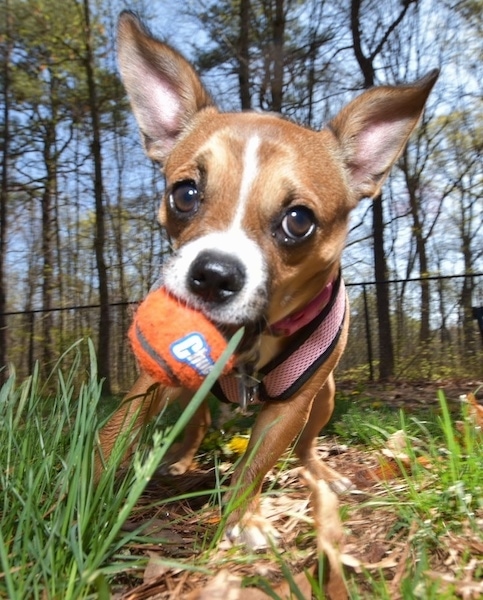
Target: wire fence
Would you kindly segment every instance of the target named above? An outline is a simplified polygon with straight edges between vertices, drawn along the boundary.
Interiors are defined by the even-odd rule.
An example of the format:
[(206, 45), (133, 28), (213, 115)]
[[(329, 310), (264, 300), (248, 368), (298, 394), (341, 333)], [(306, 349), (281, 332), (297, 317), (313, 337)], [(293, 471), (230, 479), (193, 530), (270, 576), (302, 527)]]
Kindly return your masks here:
[[(346, 282), (351, 308), (351, 321), (348, 346), (338, 368), (339, 376), (364, 381), (378, 378), (378, 367), (381, 350), (378, 340), (376, 301), (376, 285), (389, 285), (391, 303), (390, 312), (395, 363), (394, 376), (398, 379), (436, 380), (450, 377), (478, 379), (483, 378), (483, 273), (470, 275), (426, 277), (426, 281), (430, 287), (430, 336), (422, 342), (420, 338), (421, 279), (398, 279), (381, 282), (371, 281), (354, 283)], [(6, 312), (8, 361), (22, 379), (32, 373), (37, 361), (46, 373), (54, 367), (58, 358), (81, 339), (91, 338), (96, 345), (99, 321), (99, 304), (89, 304), (79, 306), (59, 307), (48, 310), (38, 309)], [(127, 333), (137, 302), (118, 302), (110, 304), (110, 366), (111, 388), (119, 393), (131, 385), (137, 373), (137, 367), (127, 340)], [(471, 315), (462, 303), (463, 288), (467, 289), (469, 279), (471, 283)], [(84, 353), (87, 366), (87, 344), (79, 344), (75, 352)], [(68, 355), (63, 361), (64, 368), (71, 360)]]
[[(351, 324), (348, 345), (339, 367), (341, 374), (364, 380), (377, 379), (380, 354), (385, 349), (379, 347), (376, 302), (376, 286), (383, 285), (389, 286), (391, 303), (390, 309), (394, 356), (395, 360), (394, 375), (396, 379), (431, 380), (453, 377), (480, 379), (483, 375), (483, 327), (481, 314), (483, 310), (483, 273), (467, 275), (443, 276), (429, 276), (425, 278), (395, 279), (382, 282), (373, 281), (356, 283), (346, 283), (351, 304)], [(429, 287), (429, 336), (421, 341), (421, 281), (426, 281)], [(469, 311), (463, 297), (471, 290)]]

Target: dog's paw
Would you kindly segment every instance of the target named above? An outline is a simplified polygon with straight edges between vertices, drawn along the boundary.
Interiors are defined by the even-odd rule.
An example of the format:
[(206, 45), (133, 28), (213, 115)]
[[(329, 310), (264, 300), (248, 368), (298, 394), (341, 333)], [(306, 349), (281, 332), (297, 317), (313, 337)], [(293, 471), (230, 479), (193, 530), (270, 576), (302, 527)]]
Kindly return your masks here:
[(249, 517), (245, 517), (242, 523), (238, 523), (232, 526), (228, 526), (226, 530), (226, 536), (232, 545), (241, 545), (253, 551), (258, 552), (263, 551), (271, 547), (276, 546), (280, 535), (264, 518), (258, 515), (252, 515)]
[(349, 491), (355, 487), (351, 480), (346, 477), (341, 477), (341, 478), (327, 482), (332, 490), (332, 491), (339, 495), (343, 494)]
[(157, 468), (156, 473), (161, 476), (176, 476), (185, 474), (189, 470), (192, 461), (182, 460), (174, 462), (167, 462), (163, 463)]

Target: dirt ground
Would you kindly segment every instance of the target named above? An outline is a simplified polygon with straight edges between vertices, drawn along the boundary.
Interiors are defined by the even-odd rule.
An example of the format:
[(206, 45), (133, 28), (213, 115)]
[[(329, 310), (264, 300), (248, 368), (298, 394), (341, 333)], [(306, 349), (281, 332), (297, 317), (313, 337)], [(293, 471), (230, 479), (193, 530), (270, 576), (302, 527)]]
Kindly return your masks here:
[[(115, 598), (119, 600), (158, 600), (222, 598), (226, 600), (268, 598), (257, 588), (260, 578), (266, 579), (284, 598), (287, 575), (282, 573), (279, 559), (269, 552), (248, 558), (242, 551), (231, 548), (224, 540), (213, 549), (207, 549), (220, 523), (219, 510), (209, 500), (216, 485), (215, 472), (208, 464), (179, 477), (157, 477), (150, 485), (127, 527), (135, 527), (144, 522), (150, 536), (159, 537), (159, 543), (130, 545), (129, 552), (150, 557), (145, 572), (127, 572), (125, 579), (120, 579)], [(373, 450), (341, 444), (332, 436), (320, 440), (319, 455), (332, 467), (353, 481), (356, 488), (339, 498), (344, 534), (340, 549), (346, 577), (352, 578), (360, 598), (373, 598), (364, 569), (386, 579), (391, 598), (401, 598), (401, 582), (407, 575), (408, 565), (418, 561), (412, 541), (418, 534), (418, 524), (399, 523), (396, 512), (382, 507), (390, 486), (392, 494), (404, 489), (407, 484), (397, 471), (381, 478), (381, 455)], [(262, 503), (262, 513), (281, 534), (278, 550), (293, 576), (317, 565), (317, 545), (308, 490), (295, 463), (293, 467), (269, 474)], [(474, 574), (483, 570), (483, 534), (478, 537), (463, 524), (458, 534), (447, 534), (447, 539), (440, 539), (427, 570), (428, 577), (433, 577), (443, 586), (450, 585), (454, 593), (443, 598), (483, 598), (483, 583), (474, 579)], [(437, 389), (443, 389), (449, 403), (457, 405), (461, 394), (475, 391), (480, 383), (467, 381), (412, 384), (368, 385), (364, 387), (364, 401), (420, 413), (428, 406), (437, 405)], [(226, 577), (239, 581), (242, 577), (250, 592), (232, 589)], [(196, 491), (192, 497), (153, 506), (154, 501), (188, 494)], [(177, 560), (209, 570), (188, 570), (168, 562)], [(352, 393), (353, 388), (349, 381), (338, 386), (344, 395)], [(468, 552), (474, 557), (470, 563), (472, 570), (468, 568)], [(464, 579), (459, 574), (464, 563), (466, 571)], [(483, 531), (483, 509), (478, 517)], [(302, 597), (311, 599), (310, 589)], [(348, 597), (334, 593), (333, 599)]]
[[(433, 382), (407, 382), (365, 383), (361, 393), (370, 400), (379, 401), (394, 408), (403, 408), (408, 411), (414, 409), (423, 410), (427, 406), (433, 406), (438, 404), (438, 392), (443, 391), (449, 404), (459, 404), (459, 396), (474, 392), (483, 387), (483, 380), (473, 380), (444, 380)], [(358, 388), (357, 382), (343, 380), (337, 382), (338, 390), (348, 394)], [(478, 396), (481, 402), (483, 398), (483, 388)]]

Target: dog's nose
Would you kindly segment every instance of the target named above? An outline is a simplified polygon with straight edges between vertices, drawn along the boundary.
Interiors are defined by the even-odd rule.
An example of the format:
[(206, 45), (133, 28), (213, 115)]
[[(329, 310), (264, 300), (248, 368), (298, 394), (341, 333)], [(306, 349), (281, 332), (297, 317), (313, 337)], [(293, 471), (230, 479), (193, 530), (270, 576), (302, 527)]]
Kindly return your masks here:
[(224, 253), (212, 251), (204, 251), (199, 254), (190, 267), (188, 274), (188, 285), (191, 291), (206, 301), (220, 303), (227, 301), (237, 294), (243, 287), (245, 283), (245, 268), (236, 258)]

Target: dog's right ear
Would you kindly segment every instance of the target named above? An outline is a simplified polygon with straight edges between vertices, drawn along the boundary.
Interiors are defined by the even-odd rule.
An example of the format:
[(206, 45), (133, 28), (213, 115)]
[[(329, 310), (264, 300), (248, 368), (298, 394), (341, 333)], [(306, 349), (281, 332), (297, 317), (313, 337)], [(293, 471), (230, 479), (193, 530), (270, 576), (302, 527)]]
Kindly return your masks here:
[(153, 38), (143, 26), (135, 14), (125, 10), (120, 16), (118, 26), (118, 60), (122, 79), (130, 99), (133, 111), (141, 131), (146, 152), (150, 158), (163, 164), (180, 134), (198, 111), (214, 104), (206, 91), (193, 67), (176, 51), (167, 45)]

